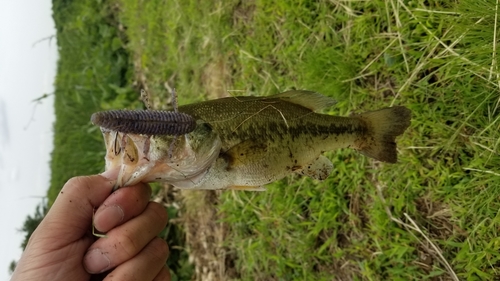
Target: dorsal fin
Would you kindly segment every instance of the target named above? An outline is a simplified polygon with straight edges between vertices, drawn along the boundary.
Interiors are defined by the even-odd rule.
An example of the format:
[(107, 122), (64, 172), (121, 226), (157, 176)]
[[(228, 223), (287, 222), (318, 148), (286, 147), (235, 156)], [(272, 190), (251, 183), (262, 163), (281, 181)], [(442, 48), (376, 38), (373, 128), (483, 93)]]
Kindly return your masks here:
[(300, 105), (312, 110), (312, 111), (316, 111), (330, 107), (337, 102), (333, 99), (313, 91), (301, 90), (290, 90), (270, 97), (283, 99), (283, 100)]

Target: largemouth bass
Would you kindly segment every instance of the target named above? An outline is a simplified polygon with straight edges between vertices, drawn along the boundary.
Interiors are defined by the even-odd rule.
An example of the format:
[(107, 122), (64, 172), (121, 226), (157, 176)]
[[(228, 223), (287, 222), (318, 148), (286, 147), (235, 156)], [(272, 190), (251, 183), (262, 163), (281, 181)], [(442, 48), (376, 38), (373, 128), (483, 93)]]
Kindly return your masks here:
[(119, 132), (102, 128), (107, 149), (106, 162), (106, 169), (121, 167), (117, 185), (129, 185), (142, 181), (146, 182), (157, 181), (167, 182), (180, 188), (193, 189), (225, 189), (262, 190), (264, 185), (283, 178), (294, 173), (311, 177), (320, 180), (326, 179), (333, 169), (333, 163), (324, 156), (323, 152), (343, 148), (352, 148), (367, 156), (383, 162), (395, 163), (397, 159), (395, 138), (403, 133), (410, 124), (411, 113), (407, 108), (400, 106), (391, 107), (346, 117), (341, 117), (322, 114), (315, 112), (333, 105), (335, 100), (314, 92), (294, 90), (267, 97), (229, 97), (181, 106), (179, 111), (193, 117), (196, 122), (194, 130), (181, 136), (165, 135), (148, 135)]

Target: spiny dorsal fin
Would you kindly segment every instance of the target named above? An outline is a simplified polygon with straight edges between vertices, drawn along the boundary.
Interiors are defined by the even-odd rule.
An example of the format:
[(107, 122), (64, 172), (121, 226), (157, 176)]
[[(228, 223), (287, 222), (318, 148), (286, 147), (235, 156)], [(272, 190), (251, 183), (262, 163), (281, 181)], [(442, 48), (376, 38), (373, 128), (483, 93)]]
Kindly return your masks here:
[(314, 111), (318, 111), (330, 107), (337, 102), (333, 99), (313, 91), (301, 90), (290, 90), (270, 97), (279, 98), (283, 100), (303, 106)]

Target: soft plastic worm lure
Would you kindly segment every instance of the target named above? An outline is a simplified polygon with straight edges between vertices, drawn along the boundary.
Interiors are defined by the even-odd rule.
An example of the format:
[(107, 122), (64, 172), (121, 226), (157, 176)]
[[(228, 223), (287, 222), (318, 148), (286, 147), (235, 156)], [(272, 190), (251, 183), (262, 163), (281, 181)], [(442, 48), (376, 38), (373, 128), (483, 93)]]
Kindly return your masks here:
[(101, 127), (111, 130), (128, 134), (161, 135), (180, 135), (192, 132), (196, 126), (196, 122), (194, 118), (187, 114), (179, 112), (152, 110), (111, 110), (107, 111), (97, 112), (91, 116), (92, 123)]

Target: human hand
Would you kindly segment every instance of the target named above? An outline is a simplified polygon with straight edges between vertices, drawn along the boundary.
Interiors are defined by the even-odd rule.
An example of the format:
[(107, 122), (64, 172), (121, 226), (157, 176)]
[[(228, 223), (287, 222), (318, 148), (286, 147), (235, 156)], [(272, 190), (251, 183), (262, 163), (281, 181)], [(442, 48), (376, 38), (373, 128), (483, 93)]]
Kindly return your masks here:
[[(77, 177), (70, 179), (64, 186), (50, 210), (32, 235), (22, 256), (14, 272), (11, 280), (153, 280), (170, 280), (170, 273), (165, 264), (169, 251), (165, 241), (157, 237), (167, 222), (167, 213), (159, 203), (149, 202), (151, 191), (150, 187), (142, 183), (132, 186), (120, 188), (110, 195), (116, 178), (116, 171), (100, 175)], [(97, 238), (91, 234), (93, 212), (98, 207), (94, 219), (95, 228), (99, 231), (106, 232), (107, 237)]]

